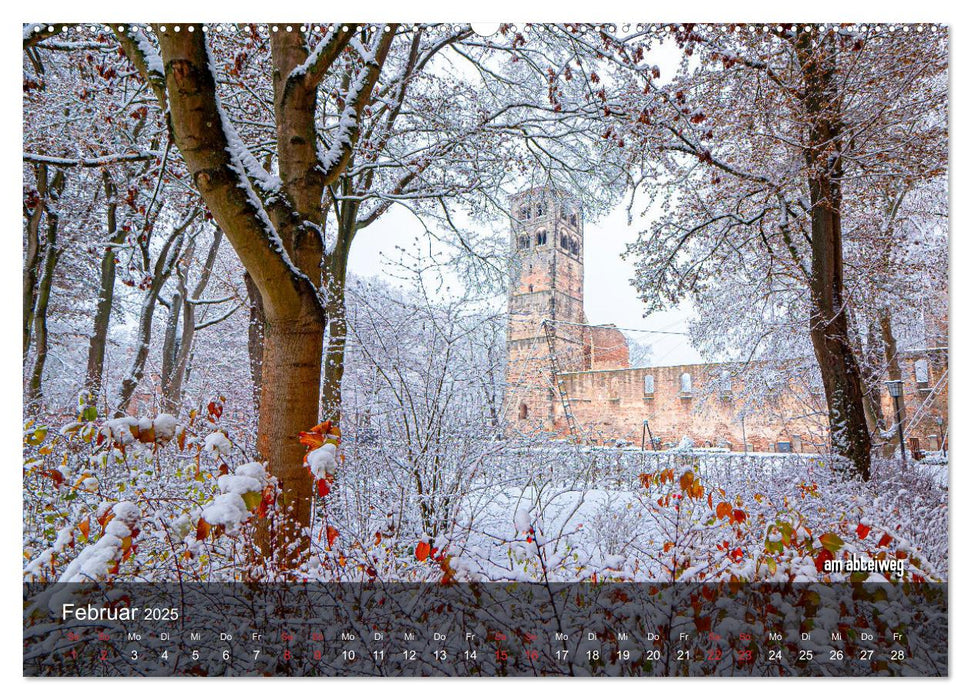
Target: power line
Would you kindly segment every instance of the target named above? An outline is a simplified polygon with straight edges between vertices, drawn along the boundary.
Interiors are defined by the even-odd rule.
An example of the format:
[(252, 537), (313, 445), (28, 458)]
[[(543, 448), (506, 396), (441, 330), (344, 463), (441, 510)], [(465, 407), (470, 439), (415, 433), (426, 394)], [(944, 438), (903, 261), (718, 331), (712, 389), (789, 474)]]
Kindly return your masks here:
[(665, 335), (688, 336), (687, 332), (640, 329), (625, 328), (609, 324), (589, 324), (558, 320), (545, 319), (552, 324), (567, 325), (579, 327), (611, 329), (621, 331), (625, 331), (635, 333), (643, 333)]

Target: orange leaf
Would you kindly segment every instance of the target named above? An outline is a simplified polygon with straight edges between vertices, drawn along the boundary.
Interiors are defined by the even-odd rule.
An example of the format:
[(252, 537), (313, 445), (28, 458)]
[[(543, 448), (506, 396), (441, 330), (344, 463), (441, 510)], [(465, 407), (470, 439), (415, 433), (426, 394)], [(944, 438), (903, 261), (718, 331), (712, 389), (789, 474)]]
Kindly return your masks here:
[(423, 541), (418, 544), (415, 549), (415, 555), (418, 560), (423, 561), (427, 559), (430, 553), (430, 547), (428, 543)]
[(856, 529), (856, 532), (859, 538), (862, 539), (866, 538), (872, 528), (861, 523)]
[(201, 541), (205, 539), (209, 535), (210, 531), (210, 524), (202, 518), (200, 518), (197, 525), (196, 536), (196, 540)]
[(299, 442), (312, 450), (321, 447), (324, 443), (324, 437), (319, 433), (311, 431), (312, 432), (299, 432)]
[(87, 518), (78, 524), (78, 528), (85, 538), (85, 540), (89, 539), (90, 522)]
[(731, 505), (727, 502), (723, 501), (717, 505), (716, 510), (716, 516), (720, 519), (729, 517), (731, 513), (732, 509)]
[(683, 473), (680, 478), (679, 483), (680, 487), (682, 491), (688, 491), (691, 487), (694, 481), (694, 473), (690, 470)]
[(326, 528), (326, 533), (328, 545), (328, 549), (332, 547), (334, 542), (340, 534), (337, 529), (332, 526), (328, 525)]

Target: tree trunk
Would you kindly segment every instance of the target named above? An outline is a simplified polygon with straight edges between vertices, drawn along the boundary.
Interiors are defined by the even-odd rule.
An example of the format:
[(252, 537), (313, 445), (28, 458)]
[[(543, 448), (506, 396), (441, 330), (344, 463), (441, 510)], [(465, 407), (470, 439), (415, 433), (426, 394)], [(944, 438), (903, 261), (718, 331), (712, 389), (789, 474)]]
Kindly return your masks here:
[(243, 275), (249, 301), (248, 349), (250, 372), (252, 382), (254, 407), (255, 413), (259, 415), (262, 390), (262, 372), (264, 339), (265, 317), (261, 295), (251, 275), (247, 272)]
[(140, 314), (135, 355), (128, 376), (123, 380), (116, 415), (120, 416), (127, 413), (135, 391), (143, 376), (150, 348), (155, 307), (163, 287), (173, 270), (182, 244), (184, 230), (197, 215), (193, 214), (175, 230), (166, 242), (159, 254), (150, 286), (143, 300)]
[(104, 173), (104, 182), (108, 204), (107, 211), (108, 243), (102, 257), (99, 291), (95, 314), (92, 334), (89, 340), (88, 354), (85, 384), (95, 401), (101, 392), (102, 388), (107, 339), (113, 303), (116, 268), (117, 247), (124, 242), (127, 233), (118, 229), (116, 216), (117, 206), (115, 199), (116, 189), (107, 172)]
[[(33, 311), (34, 331), (37, 347), (35, 361), (28, 389), (28, 401), (33, 402), (41, 402), (43, 377), (48, 351), (47, 312), (52, 289), (54, 272), (60, 253), (57, 247), (57, 231), (59, 223), (59, 213), (48, 201), (45, 205), (47, 217), (47, 230), (44, 248), (43, 272), (38, 283), (36, 302)], [(56, 201), (64, 187), (64, 176), (62, 171), (58, 171), (52, 180), (50, 186), (52, 198)]]
[(883, 342), (875, 321), (871, 319), (867, 322), (866, 341), (866, 346), (861, 353), (861, 367), (864, 377), (865, 398), (864, 407), (867, 414), (868, 425), (874, 440), (878, 442), (880, 432), (884, 430), (885, 426), (880, 404), (880, 395), (883, 385)]
[[(264, 326), (262, 362), (262, 391), (258, 424), (257, 447), (260, 457), (271, 465), (271, 473), (277, 478), (280, 489), (278, 504), (284, 516), (262, 523), (257, 533), (257, 542), (264, 556), (265, 566), (273, 570), (292, 569), (299, 565), (309, 551), (308, 543), (314, 483), (303, 463), (307, 448), (299, 442), (299, 432), (313, 428), (318, 423), (322, 347), (325, 325), (321, 314), (296, 320), (286, 319), (279, 321), (269, 318)], [(265, 578), (269, 571), (263, 570), (260, 577)]]
[(40, 227), (45, 209), (48, 192), (48, 172), (46, 166), (40, 164), (34, 168), (38, 195), (37, 201), (32, 209), (28, 209), (25, 202), (25, 214), (27, 218), (26, 235), (26, 246), (23, 279), (23, 357), (25, 362), (30, 345), (33, 325), (33, 313), (36, 301), (38, 273), (41, 261)]
[(172, 294), (162, 347), (161, 388), (161, 410), (166, 413), (178, 414), (178, 401), (181, 391), (175, 387), (176, 381), (176, 366), (180, 349), (180, 339), (179, 328), (183, 307), (184, 289), (180, 283), (180, 290)]
[[(175, 308), (177, 301), (173, 299), (173, 307), (170, 313), (170, 323), (175, 322), (171, 341), (166, 337), (167, 352), (163, 349), (163, 357), (169, 359), (168, 366), (163, 362), (162, 383), (162, 407), (164, 411), (177, 415), (180, 411), (184, 384), (188, 376), (196, 328), (196, 304), (206, 292), (222, 238), (222, 231), (216, 227), (213, 236), (213, 240), (200, 272), (200, 276), (190, 296), (186, 289), (186, 272), (180, 274), (178, 300), (181, 305), (182, 332), (178, 334), (179, 314)], [(191, 262), (192, 256), (188, 255), (186, 266)]]
[(347, 335), (346, 302), (345, 296), (346, 284), (346, 259), (336, 250), (331, 258), (332, 264), (328, 281), (328, 300), (327, 304), (328, 322), (328, 342), (325, 353), (323, 389), (321, 397), (322, 417), (331, 420), (339, 426), (342, 415), (342, 381), (344, 376)]
[(837, 454), (850, 460), (854, 474), (865, 480), (869, 479), (871, 442), (865, 416), (861, 374), (849, 337), (848, 320), (843, 295), (843, 269), (841, 227), (841, 192), (842, 164), (840, 156), (841, 123), (831, 34), (824, 36), (814, 45), (812, 32), (800, 32), (796, 40), (804, 79), (804, 105), (810, 121), (805, 152), (811, 207), (811, 233), (812, 265), (810, 281), (810, 332), (815, 354), (821, 371), (828, 409), (832, 444)]

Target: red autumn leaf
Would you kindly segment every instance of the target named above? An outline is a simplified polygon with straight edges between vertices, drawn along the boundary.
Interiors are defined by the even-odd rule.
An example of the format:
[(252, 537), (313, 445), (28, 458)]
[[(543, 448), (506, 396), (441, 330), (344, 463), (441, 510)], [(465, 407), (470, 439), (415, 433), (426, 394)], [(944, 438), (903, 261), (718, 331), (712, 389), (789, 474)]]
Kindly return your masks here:
[(707, 499), (709, 508), (713, 508), (714, 506), (713, 505), (712, 494), (709, 492)]
[(737, 522), (740, 523), (744, 522), (746, 518), (746, 514), (743, 510), (739, 509), (734, 509), (732, 513), (732, 519)]
[(889, 545), (892, 541), (891, 535), (885, 533), (879, 541), (878, 543), (878, 547), (885, 547)]
[(823, 548), (820, 551), (814, 559), (815, 564), (818, 572), (823, 572), (824, 570), (825, 562), (835, 559), (833, 553), (827, 549)]
[(423, 561), (427, 559), (430, 553), (430, 545), (426, 542), (423, 541), (418, 544), (415, 549), (415, 556), (419, 561)]
[(860, 523), (856, 529), (857, 536), (861, 539), (865, 539), (871, 530), (870, 527)]
[(113, 510), (109, 509), (104, 512), (97, 520), (102, 529), (101, 534), (104, 534), (107, 524), (114, 518), (114, 514)]
[(275, 501), (275, 495), (273, 487), (271, 485), (267, 485), (262, 492), (262, 498), (259, 506), (257, 510), (257, 516), (261, 518), (267, 517), (270, 505), (271, 507)]
[(40, 472), (42, 475), (50, 477), (54, 483), (55, 487), (59, 488), (64, 481), (65, 480), (63, 475), (60, 471), (56, 469), (50, 470), (44, 470)]
[(328, 483), (326, 479), (321, 479), (317, 481), (317, 488), (318, 494), (321, 498), (326, 497), (330, 493), (330, 489)]
[(209, 535), (210, 531), (210, 524), (202, 518), (200, 518), (197, 525), (196, 536), (196, 540), (202, 541)]
[(328, 544), (328, 548), (332, 547), (334, 542), (339, 535), (338, 530), (329, 524), (326, 528), (326, 535)]

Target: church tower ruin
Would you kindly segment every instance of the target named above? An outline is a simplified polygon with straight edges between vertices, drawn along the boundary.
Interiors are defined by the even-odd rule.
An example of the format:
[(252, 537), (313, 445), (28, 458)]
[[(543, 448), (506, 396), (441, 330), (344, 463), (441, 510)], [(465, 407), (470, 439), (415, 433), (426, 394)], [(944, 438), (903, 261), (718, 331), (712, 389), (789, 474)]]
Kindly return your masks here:
[(561, 430), (565, 428), (563, 410), (553, 383), (549, 346), (543, 327), (544, 320), (552, 321), (555, 355), (561, 372), (582, 371), (588, 363), (584, 357), (583, 264), (583, 214), (579, 201), (549, 187), (537, 187), (519, 193), (510, 198), (511, 221), (510, 240), (513, 262), (510, 281), (509, 306), (506, 423), (524, 431), (540, 428)]

